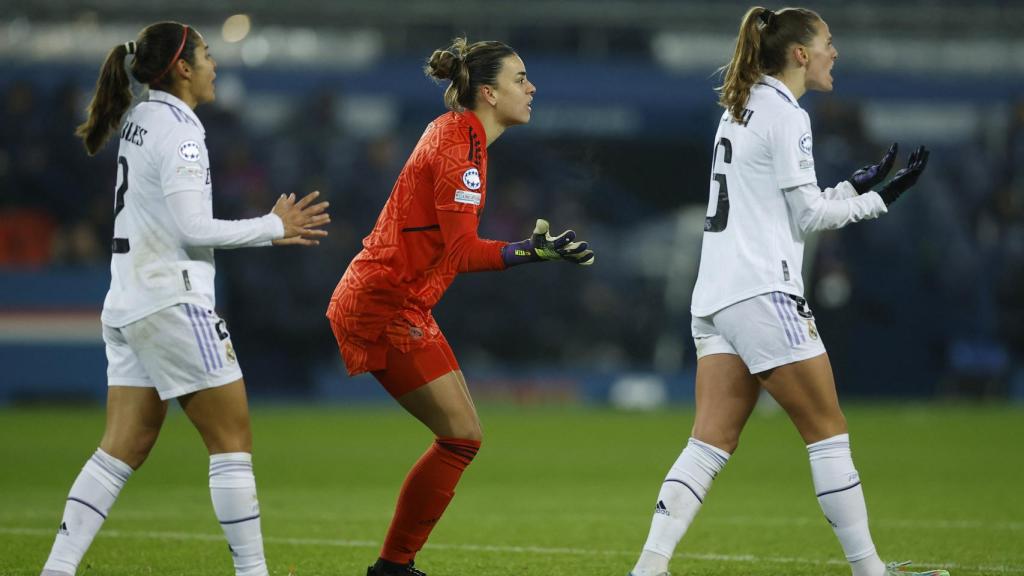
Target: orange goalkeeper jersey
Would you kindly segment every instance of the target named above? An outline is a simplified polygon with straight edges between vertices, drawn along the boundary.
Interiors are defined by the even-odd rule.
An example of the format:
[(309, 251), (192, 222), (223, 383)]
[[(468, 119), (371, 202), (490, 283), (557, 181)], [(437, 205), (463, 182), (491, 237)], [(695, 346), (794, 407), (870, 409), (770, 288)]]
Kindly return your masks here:
[[(346, 344), (365, 348), (378, 341), (386, 329), (391, 343), (401, 348), (412, 347), (422, 340), (430, 340), (436, 330), (431, 311), (459, 272), (504, 269), (500, 250), (507, 243), (477, 238), (477, 227), (486, 199), (487, 150), (484, 129), (472, 111), (445, 113), (428, 125), (403, 169), (372, 231), (363, 241), (363, 250), (353, 259), (333, 293), (327, 313), (333, 324), (350, 374), (383, 368), (372, 354), (346, 354)], [(396, 321), (412, 326), (410, 340), (405, 342), (397, 336), (402, 331), (387, 328)]]

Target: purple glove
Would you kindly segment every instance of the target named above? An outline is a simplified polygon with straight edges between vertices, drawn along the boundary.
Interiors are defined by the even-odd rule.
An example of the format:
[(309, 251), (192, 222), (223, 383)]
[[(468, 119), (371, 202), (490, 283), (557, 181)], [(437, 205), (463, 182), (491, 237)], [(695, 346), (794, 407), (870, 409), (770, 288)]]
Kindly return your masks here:
[(921, 146), (910, 154), (906, 166), (897, 172), (893, 179), (881, 187), (877, 191), (887, 206), (891, 205), (899, 196), (916, 183), (920, 175), (926, 167), (929, 155), (929, 150), (923, 146)]
[(871, 190), (878, 184), (882, 182), (890, 171), (893, 166), (898, 149), (898, 144), (894, 142), (878, 164), (867, 165), (856, 171), (849, 180), (856, 190), (858, 194), (862, 194)]
[(554, 237), (549, 234), (550, 226), (545, 219), (538, 219), (532, 236), (528, 239), (507, 244), (502, 250), (502, 257), (507, 267), (534, 262), (550, 260), (566, 260), (581, 265), (591, 265), (594, 261), (594, 253), (589, 248), (588, 243), (583, 241), (575, 242), (575, 231), (568, 230)]

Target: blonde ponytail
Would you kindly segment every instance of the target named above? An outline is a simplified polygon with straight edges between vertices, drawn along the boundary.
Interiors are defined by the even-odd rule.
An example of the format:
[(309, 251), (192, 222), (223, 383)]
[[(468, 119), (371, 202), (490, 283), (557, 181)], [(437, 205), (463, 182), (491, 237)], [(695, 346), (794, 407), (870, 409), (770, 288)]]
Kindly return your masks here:
[(774, 75), (785, 69), (788, 48), (795, 43), (810, 44), (816, 33), (815, 24), (822, 19), (813, 11), (802, 8), (788, 8), (775, 12), (763, 7), (758, 6), (749, 9), (744, 16), (738, 33), (735, 50), (731, 61), (719, 70), (723, 76), (723, 84), (715, 89), (719, 92), (719, 104), (729, 111), (731, 117), (738, 122), (742, 122), (743, 112), (753, 87), (763, 75)]

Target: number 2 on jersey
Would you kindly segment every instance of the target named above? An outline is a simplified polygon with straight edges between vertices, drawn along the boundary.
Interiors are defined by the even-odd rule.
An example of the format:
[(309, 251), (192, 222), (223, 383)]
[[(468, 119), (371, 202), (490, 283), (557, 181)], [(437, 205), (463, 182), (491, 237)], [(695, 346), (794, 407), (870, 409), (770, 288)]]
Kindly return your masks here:
[(118, 156), (118, 163), (122, 170), (122, 174), (121, 183), (115, 191), (114, 217), (116, 218), (117, 216), (124, 207), (124, 197), (128, 187), (128, 166), (127, 159), (123, 156)]
[[(125, 197), (128, 187), (128, 164), (127, 159), (123, 156), (118, 156), (118, 163), (121, 169), (121, 182), (115, 191), (114, 216), (115, 220), (124, 207)], [(115, 237), (112, 241), (112, 253), (117, 254), (127, 253), (130, 249), (128, 239)]]
[[(706, 216), (704, 226), (704, 232), (721, 232), (727, 227), (729, 212), (729, 202), (727, 181), (724, 173), (714, 171), (712, 177), (712, 181), (718, 184), (717, 201), (713, 195), (708, 202), (716, 202), (714, 216)], [(720, 146), (723, 150), (723, 163), (730, 164), (732, 155), (732, 145), (729, 139), (722, 136), (716, 144), (713, 159), (713, 171), (717, 166), (717, 159)]]

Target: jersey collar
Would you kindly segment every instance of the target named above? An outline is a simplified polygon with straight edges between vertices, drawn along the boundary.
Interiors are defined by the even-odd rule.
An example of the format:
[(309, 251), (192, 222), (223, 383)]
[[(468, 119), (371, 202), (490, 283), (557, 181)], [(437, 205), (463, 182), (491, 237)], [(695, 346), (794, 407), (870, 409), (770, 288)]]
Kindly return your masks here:
[(799, 108), (796, 98), (791, 91), (783, 82), (772, 76), (764, 75), (759, 79), (758, 84), (764, 85), (774, 89), (792, 105)]
[(486, 143), (487, 141), (487, 137), (486, 132), (479, 119), (472, 111), (467, 109), (460, 114), (468, 121), (473, 129), (479, 132), (483, 139), (482, 141)]
[(172, 94), (164, 91), (149, 89), (148, 101), (159, 101), (172, 106), (178, 109), (182, 113), (192, 120), (205, 134), (205, 129), (191, 107), (190, 107), (180, 99)]

